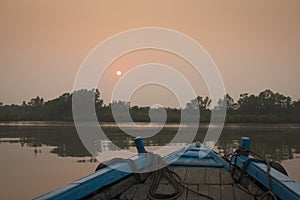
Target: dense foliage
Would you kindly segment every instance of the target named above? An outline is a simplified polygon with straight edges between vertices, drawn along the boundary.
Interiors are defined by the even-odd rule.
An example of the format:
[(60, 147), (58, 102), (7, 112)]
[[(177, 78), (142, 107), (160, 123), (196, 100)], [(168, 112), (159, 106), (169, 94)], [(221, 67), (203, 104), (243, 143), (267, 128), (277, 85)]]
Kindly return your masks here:
[[(235, 102), (228, 94), (218, 102), (217, 106), (211, 109), (211, 100), (207, 97), (204, 98), (199, 96), (187, 103), (185, 108), (180, 109), (176, 108), (165, 108), (165, 112), (162, 108), (151, 109), (148, 107), (130, 106), (130, 103), (121, 101), (113, 102), (108, 105), (103, 104), (103, 100), (100, 98), (100, 94), (98, 90), (82, 90), (71, 93), (65, 93), (55, 99), (44, 102), (44, 98), (38, 97), (34, 98), (27, 102), (24, 101), (22, 105), (3, 105), (0, 101), (0, 121), (73, 121), (72, 110), (72, 96), (75, 94), (86, 95), (95, 97), (95, 107), (98, 118), (100, 122), (113, 122), (114, 118), (111, 110), (112, 106), (116, 106), (119, 110), (120, 120), (126, 113), (125, 111), (129, 109), (130, 115), (135, 122), (150, 122), (149, 111), (152, 120), (160, 121), (164, 113), (166, 114), (166, 121), (171, 123), (180, 122), (181, 113), (184, 112), (191, 116), (196, 112), (193, 111), (200, 110), (201, 115), (200, 122), (209, 122), (212, 109), (219, 110), (226, 107), (227, 111), (226, 122), (265, 123), (300, 123), (300, 100), (293, 102), (291, 98), (278, 93), (275, 93), (270, 90), (266, 90), (257, 95), (251, 95), (247, 93), (241, 94), (239, 99)], [(123, 121), (126, 121), (125, 116)]]

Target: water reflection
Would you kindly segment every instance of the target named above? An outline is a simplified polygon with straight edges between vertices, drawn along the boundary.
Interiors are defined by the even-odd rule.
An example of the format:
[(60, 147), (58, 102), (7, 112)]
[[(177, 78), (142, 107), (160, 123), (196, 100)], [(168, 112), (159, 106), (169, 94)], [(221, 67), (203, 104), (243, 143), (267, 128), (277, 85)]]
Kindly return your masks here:
[(224, 153), (229, 153), (233, 151), (238, 147), (239, 141), (238, 141), (242, 136), (246, 136), (251, 138), (251, 146), (252, 150), (268, 158), (278, 161), (289, 159), (293, 159), (296, 153), (299, 153), (300, 143), (300, 126), (295, 124), (276, 124), (264, 125), (252, 124), (250, 125), (227, 125), (224, 129), (219, 141), (217, 142), (218, 149), (224, 151)]
[[(90, 154), (82, 144), (72, 123), (37, 123), (33, 122), (27, 123), (0, 123), (0, 143), (18, 143), (23, 147), (28, 147), (33, 148), (34, 155), (38, 156), (43, 153), (43, 147), (48, 146), (52, 147), (51, 153), (55, 154), (60, 157), (79, 157), (78, 162), (94, 162), (96, 159), (90, 157)], [(225, 154), (233, 152), (239, 146), (239, 139), (243, 136), (247, 136), (251, 138), (251, 148), (258, 153), (271, 159), (279, 161), (289, 159), (293, 159), (295, 155), (300, 153), (300, 124), (272, 124), (268, 125), (252, 124), (234, 124), (232, 125), (226, 125), (217, 144), (217, 148), (220, 152)], [(115, 145), (123, 149), (128, 149), (134, 146), (133, 137), (124, 133), (117, 127), (111, 124), (107, 124), (102, 127), (110, 141), (100, 141), (99, 151), (111, 151), (116, 150)], [(172, 125), (164, 127), (157, 135), (144, 140), (145, 146), (163, 146), (167, 144), (172, 140), (178, 129), (178, 125)], [(202, 141), (205, 135), (207, 128), (207, 124), (200, 126), (195, 140)], [(147, 131), (151, 131), (151, 128), (145, 129), (141, 125), (140, 128), (141, 137)], [(184, 126), (186, 134), (189, 134), (189, 126)], [(91, 158), (83, 158), (84, 157), (89, 157)]]

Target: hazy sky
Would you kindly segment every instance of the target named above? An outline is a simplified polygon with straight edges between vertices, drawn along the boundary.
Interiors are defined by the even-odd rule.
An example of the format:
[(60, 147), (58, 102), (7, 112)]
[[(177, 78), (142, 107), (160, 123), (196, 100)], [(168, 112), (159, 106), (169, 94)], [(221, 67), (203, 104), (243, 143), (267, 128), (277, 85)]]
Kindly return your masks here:
[[(243, 1), (239, 0), (181, 1), (176, 0), (136, 1), (65, 0), (61, 1), (39, 0), (0, 0), (0, 67), (1, 71), (0, 80), (0, 101), (6, 104), (19, 103), (38, 95), (48, 99), (54, 98), (63, 93), (72, 91), (73, 84), (77, 71), (87, 54), (98, 44), (112, 35), (133, 28), (149, 26), (170, 28), (186, 34), (193, 38), (207, 50), (217, 65), (222, 75), (227, 92), (236, 99), (240, 93), (248, 92), (256, 94), (264, 89), (268, 89), (288, 95), (295, 99), (300, 99), (299, 85), (300, 81), (300, 0), (263, 0)], [(152, 51), (145, 51), (129, 54), (114, 62), (100, 83), (107, 91), (102, 91), (104, 100), (108, 98), (110, 89), (117, 79), (113, 71), (120, 68), (124, 73), (134, 65), (146, 62), (159, 62), (161, 57), (176, 69), (181, 69), (182, 73), (197, 83), (192, 71), (188, 64), (173, 55), (164, 52)], [(162, 88), (156, 88), (155, 92), (149, 93), (153, 88), (147, 86), (139, 90), (132, 98), (134, 102), (142, 104), (154, 103), (159, 98), (162, 104), (176, 105), (170, 92)], [(200, 80), (196, 90), (201, 95), (208, 94)]]

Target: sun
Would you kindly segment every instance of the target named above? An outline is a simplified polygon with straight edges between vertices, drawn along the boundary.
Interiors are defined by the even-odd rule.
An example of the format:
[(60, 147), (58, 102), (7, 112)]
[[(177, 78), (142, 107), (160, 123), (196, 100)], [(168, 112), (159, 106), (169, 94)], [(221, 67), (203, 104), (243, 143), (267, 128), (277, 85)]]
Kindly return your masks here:
[(117, 72), (116, 70), (116, 75), (119, 76), (123, 75), (122, 74), (122, 73), (119, 69)]

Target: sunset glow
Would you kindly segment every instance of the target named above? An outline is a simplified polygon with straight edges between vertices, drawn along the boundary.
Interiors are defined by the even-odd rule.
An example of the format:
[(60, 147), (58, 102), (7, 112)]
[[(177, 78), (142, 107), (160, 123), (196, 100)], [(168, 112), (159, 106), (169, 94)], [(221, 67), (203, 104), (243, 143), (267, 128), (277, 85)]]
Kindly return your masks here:
[(0, 200), (81, 198), (89, 200), (94, 199), (223, 199), (300, 199), (300, 0), (217, 0), (213, 1), (195, 0), (186, 1), (180, 0), (127, 1), (97, 0), (88, 1), (76, 0), (0, 0), (0, 176)]
[[(299, 85), (300, 63), (299, 55), (300, 49), (299, 35), (300, 31), (300, 1), (290, 0), (273, 2), (272, 0), (262, 1), (255, 0), (244, 3), (236, 0), (222, 1), (189, 1), (142, 1), (137, 5), (136, 1), (94, 1), (83, 6), (76, 1), (70, 0), (58, 2), (59, 6), (48, 0), (39, 2), (32, 0), (17, 4), (13, 1), (5, 0), (1, 2), (1, 40), (0, 53), (1, 79), (0, 90), (1, 94), (0, 103), (7, 104), (21, 104), (35, 96), (39, 95), (48, 100), (58, 95), (63, 91), (71, 91), (75, 76), (83, 60), (94, 47), (115, 34), (137, 28), (150, 27), (172, 28), (192, 38), (206, 49), (217, 65), (221, 74), (228, 93), (237, 100), (241, 92), (257, 94), (267, 88), (288, 95), (293, 99), (300, 99)], [(102, 81), (101, 96), (107, 104), (110, 100), (110, 94), (116, 80), (122, 77), (135, 66), (150, 62), (166, 64), (180, 72), (196, 86), (195, 91), (197, 95), (209, 95), (202, 77), (195, 73), (189, 63), (166, 52), (159, 52), (150, 49), (129, 53), (117, 59)], [(142, 94), (137, 101), (144, 105), (149, 101)], [(157, 9), (154, 16), (153, 12), (152, 7)], [(153, 100), (161, 95), (151, 96)], [(167, 103), (173, 100), (164, 99)], [(117, 44), (121, 48), (125, 44)], [(141, 78), (149, 75), (143, 74)], [(174, 107), (177, 105), (168, 105)]]

